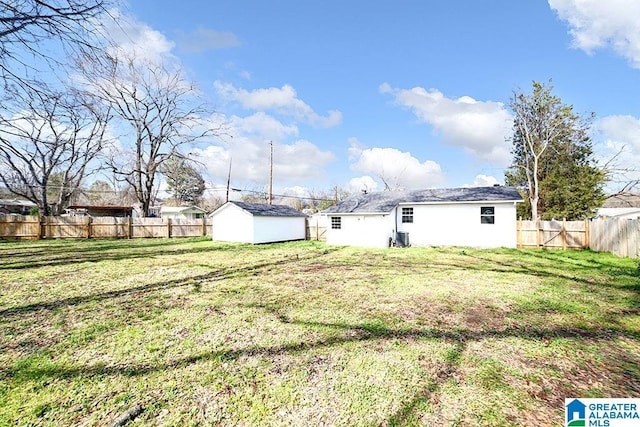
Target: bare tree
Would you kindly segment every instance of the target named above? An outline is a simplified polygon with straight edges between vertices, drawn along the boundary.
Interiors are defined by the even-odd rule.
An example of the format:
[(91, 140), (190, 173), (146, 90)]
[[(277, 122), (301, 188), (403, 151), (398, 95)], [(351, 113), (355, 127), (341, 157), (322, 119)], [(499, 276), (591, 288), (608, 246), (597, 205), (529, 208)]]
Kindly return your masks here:
[(33, 90), (40, 90), (42, 85), (34, 81), (33, 74), (37, 69), (33, 61), (48, 64), (50, 68), (60, 65), (59, 57), (43, 46), (48, 42), (56, 42), (58, 47), (63, 49), (69, 57), (73, 53), (93, 51), (100, 46), (101, 33), (97, 29), (100, 15), (107, 13), (107, 8), (118, 0), (0, 0), (0, 78), (6, 94), (18, 89), (24, 89), (28, 87)]
[(104, 61), (85, 62), (82, 66), (84, 74), (95, 95), (112, 108), (116, 117), (131, 130), (131, 139), (127, 141), (124, 136), (120, 138), (124, 150), (112, 154), (108, 163), (117, 179), (127, 183), (134, 189), (144, 216), (149, 215), (149, 208), (157, 190), (157, 178), (163, 164), (170, 159), (189, 159), (185, 150), (206, 136), (213, 135), (217, 130), (206, 126), (201, 118), (207, 111), (197, 91), (185, 79), (179, 69), (172, 69), (120, 53), (118, 57), (107, 55)]
[[(84, 94), (74, 91), (66, 93), (48, 94), (34, 91), (33, 98), (23, 100), (25, 109), (9, 118), (0, 118), (0, 181), (11, 193), (29, 200), (37, 204), (41, 214), (48, 215), (62, 209), (72, 195), (79, 187), (84, 177), (89, 173), (92, 162), (101, 152), (105, 143), (105, 132), (110, 113), (100, 105), (96, 105)], [(56, 207), (52, 213), (51, 204)]]
[(630, 197), (632, 198), (637, 197), (640, 187), (640, 172), (637, 166), (627, 164), (621, 160), (629, 154), (627, 146), (623, 145), (618, 151), (605, 162), (602, 167), (607, 176), (609, 184), (612, 188), (608, 195), (608, 199), (617, 200), (623, 200)]
[(307, 192), (308, 196), (307, 198), (309, 207), (312, 211), (317, 212), (321, 211), (330, 207), (350, 196), (350, 192), (336, 185), (328, 189), (308, 189)]

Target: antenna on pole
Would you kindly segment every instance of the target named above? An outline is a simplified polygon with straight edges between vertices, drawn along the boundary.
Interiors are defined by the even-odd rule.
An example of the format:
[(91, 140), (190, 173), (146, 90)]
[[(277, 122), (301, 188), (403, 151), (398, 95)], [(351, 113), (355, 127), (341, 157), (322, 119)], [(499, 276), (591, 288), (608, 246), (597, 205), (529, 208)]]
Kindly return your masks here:
[(270, 148), (270, 165), (269, 186), (269, 193), (268, 204), (270, 205), (272, 204), (273, 184), (273, 142), (269, 140)]

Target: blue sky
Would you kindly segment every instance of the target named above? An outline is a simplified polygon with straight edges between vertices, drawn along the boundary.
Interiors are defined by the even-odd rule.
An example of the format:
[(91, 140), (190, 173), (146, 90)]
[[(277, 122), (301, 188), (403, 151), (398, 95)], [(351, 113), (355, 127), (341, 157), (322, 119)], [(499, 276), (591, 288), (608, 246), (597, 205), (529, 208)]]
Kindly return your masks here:
[(131, 0), (121, 12), (129, 17), (124, 28), (128, 42), (139, 44), (145, 52), (180, 64), (216, 109), (215, 119), (227, 124), (229, 136), (210, 141), (195, 150), (207, 167), (207, 178), (213, 186), (225, 183), (229, 157), (233, 158), (232, 180), (235, 187), (265, 188), (268, 178), (269, 142), (274, 143), (274, 185), (277, 191), (304, 194), (307, 189), (326, 189), (336, 185), (353, 190), (383, 190), (385, 181), (392, 188), (452, 187), (503, 182), (503, 171), (510, 162), (508, 136), (512, 125), (507, 103), (514, 89), (530, 90), (531, 81), (553, 81), (554, 93), (581, 113), (596, 112), (593, 134), (599, 156), (605, 160), (625, 146), (617, 161), (621, 168), (635, 167), (640, 161), (640, 1), (627, 0), (474, 1), (470, 0), (370, 2), (340, 1), (205, 1)]

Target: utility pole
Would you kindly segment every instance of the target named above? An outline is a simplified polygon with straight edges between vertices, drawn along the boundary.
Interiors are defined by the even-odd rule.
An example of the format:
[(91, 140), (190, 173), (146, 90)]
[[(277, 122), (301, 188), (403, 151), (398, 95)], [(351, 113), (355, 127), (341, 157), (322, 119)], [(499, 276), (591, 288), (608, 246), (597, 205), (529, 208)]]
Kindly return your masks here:
[(273, 184), (273, 142), (269, 140), (270, 148), (270, 165), (269, 186), (269, 193), (268, 204), (270, 205), (272, 204)]
[(230, 161), (229, 166), (227, 183), (226, 192), (226, 202), (230, 201), (229, 200), (230, 183), (231, 171), (232, 161), (232, 157), (230, 157)]

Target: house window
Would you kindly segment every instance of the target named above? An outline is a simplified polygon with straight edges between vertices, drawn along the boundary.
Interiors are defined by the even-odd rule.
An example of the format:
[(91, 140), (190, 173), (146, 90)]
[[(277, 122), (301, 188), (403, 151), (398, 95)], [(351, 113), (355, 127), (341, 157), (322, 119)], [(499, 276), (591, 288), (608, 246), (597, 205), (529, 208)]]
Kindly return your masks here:
[(341, 229), (341, 217), (331, 217), (331, 228), (334, 229)]
[(495, 222), (495, 208), (492, 206), (488, 207), (481, 207), (481, 224), (494, 224)]
[(402, 223), (413, 223), (413, 208), (402, 208)]

